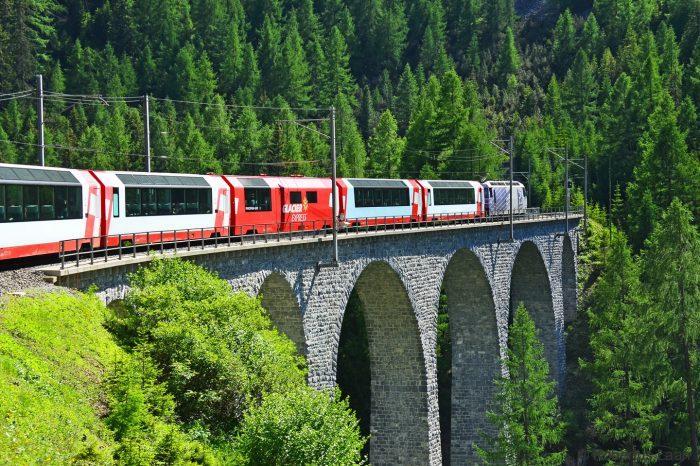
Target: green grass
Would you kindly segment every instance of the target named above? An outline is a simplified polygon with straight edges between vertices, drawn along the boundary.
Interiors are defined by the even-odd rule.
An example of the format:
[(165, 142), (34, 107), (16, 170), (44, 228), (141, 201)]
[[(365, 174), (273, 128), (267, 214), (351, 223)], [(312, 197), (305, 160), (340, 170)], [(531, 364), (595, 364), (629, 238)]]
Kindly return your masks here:
[(4, 299), (0, 304), (0, 464), (111, 464), (114, 444), (111, 433), (99, 415), (107, 410), (102, 396), (101, 383), (106, 369), (122, 356), (122, 351), (102, 326), (105, 308), (95, 296), (63, 293), (53, 293), (29, 297)]

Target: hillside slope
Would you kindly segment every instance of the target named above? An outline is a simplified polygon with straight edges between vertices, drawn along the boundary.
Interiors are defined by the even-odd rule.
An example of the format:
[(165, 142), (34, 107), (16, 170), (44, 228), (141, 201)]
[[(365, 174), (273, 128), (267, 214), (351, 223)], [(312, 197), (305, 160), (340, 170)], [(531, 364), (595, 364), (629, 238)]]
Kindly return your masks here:
[(104, 307), (94, 296), (61, 294), (56, 293), (23, 298), (11, 298), (0, 303), (0, 391), (3, 395), (0, 399), (0, 464), (108, 464), (112, 462), (112, 450), (114, 443), (111, 433), (99, 415), (106, 407), (101, 397), (100, 383), (108, 366), (123, 355), (111, 336), (102, 326)]

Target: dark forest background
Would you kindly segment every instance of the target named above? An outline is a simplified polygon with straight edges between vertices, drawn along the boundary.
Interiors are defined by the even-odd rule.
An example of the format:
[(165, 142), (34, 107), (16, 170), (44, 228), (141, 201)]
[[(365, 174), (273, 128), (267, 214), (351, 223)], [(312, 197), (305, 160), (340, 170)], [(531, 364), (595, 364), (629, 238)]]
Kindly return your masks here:
[[(88, 2), (69, 0), (0, 0), (0, 94), (34, 88), (36, 73), (43, 73), (45, 82), (47, 160), (50, 165), (139, 170), (145, 168), (142, 95), (152, 95), (150, 119), (154, 170), (168, 171), (326, 175), (329, 170), (329, 144), (325, 137), (288, 121), (325, 118), (332, 104), (338, 111), (339, 173), (344, 176), (391, 177), (491, 178), (505, 175), (504, 158), (491, 141), (515, 135), (516, 171), (531, 172), (531, 205), (553, 208), (564, 204), (564, 164), (550, 149), (575, 159), (589, 158), (592, 200), (608, 205), (618, 186), (624, 208), (617, 213), (638, 247), (661, 210), (675, 195), (692, 206), (699, 186), (697, 105), (700, 100), (700, 8), (697, 0), (497, 1), (467, 0), (111, 0)], [(0, 162), (34, 163), (37, 159), (35, 97), (0, 96)], [(582, 172), (573, 167), (574, 204), (581, 203)], [(326, 122), (303, 123), (329, 133)], [(64, 94), (101, 95), (104, 99), (68, 97)]]

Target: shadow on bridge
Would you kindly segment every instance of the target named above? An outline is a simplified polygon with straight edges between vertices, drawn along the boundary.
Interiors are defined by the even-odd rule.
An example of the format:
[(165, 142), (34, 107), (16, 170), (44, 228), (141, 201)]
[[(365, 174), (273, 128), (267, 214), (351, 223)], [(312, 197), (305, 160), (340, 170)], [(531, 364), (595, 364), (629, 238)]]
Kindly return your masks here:
[(397, 273), (386, 262), (373, 262), (364, 269), (356, 283), (344, 317), (340, 338), (337, 369), (338, 384), (346, 395), (350, 395), (351, 405), (358, 414), (365, 430), (369, 426), (370, 439), (369, 452), (371, 463), (376, 465), (393, 464), (429, 464), (428, 441), (428, 410), (425, 365), (417, 321), (406, 290)]
[(453, 255), (449, 262), (443, 279), (438, 328), (439, 351), (437, 357), (441, 429), (441, 440), (443, 464), (474, 464), (480, 462), (473, 452), (473, 444), (480, 439), (480, 433), (492, 430), (485, 413), (494, 394), (494, 379), (500, 375), (501, 366), (496, 316), (491, 287), (480, 261), (474, 253), (464, 248)]

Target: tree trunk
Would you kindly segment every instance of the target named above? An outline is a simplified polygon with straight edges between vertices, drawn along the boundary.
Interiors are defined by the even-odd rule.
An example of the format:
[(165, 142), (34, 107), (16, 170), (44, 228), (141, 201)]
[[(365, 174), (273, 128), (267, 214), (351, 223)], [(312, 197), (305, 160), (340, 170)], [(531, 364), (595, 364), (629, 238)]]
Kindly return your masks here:
[(688, 339), (685, 331), (687, 319), (685, 297), (685, 283), (682, 279), (679, 287), (680, 295), (680, 308), (682, 313), (681, 328), (681, 333), (684, 361), (684, 375), (686, 386), (687, 409), (690, 428), (690, 433), (691, 453), (690, 462), (691, 466), (699, 466), (698, 451), (698, 428), (695, 407), (695, 392), (693, 384), (693, 370)]
[(684, 357), (686, 377), (686, 385), (687, 409), (689, 417), (690, 429), (691, 451), (690, 464), (693, 466), (699, 466), (698, 449), (698, 427), (697, 423), (694, 398), (695, 396), (695, 391), (693, 385), (693, 379), (692, 366), (689, 348), (687, 342), (684, 342)]

